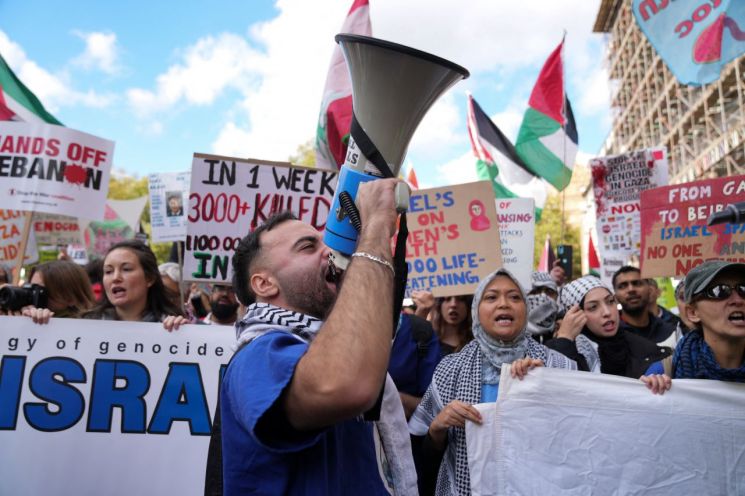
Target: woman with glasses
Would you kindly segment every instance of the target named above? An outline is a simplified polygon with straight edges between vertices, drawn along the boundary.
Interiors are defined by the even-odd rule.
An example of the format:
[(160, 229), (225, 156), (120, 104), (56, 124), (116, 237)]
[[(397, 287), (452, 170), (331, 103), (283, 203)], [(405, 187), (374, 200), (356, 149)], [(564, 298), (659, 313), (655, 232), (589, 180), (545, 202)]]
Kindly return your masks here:
[(650, 389), (663, 391), (671, 387), (671, 379), (686, 378), (718, 380), (745, 383), (745, 264), (711, 260), (694, 268), (686, 275), (684, 295), (686, 303), (685, 308), (687, 318), (696, 328), (685, 335), (678, 344), (671, 358), (654, 364), (648, 369), (645, 381)]
[(640, 378), (651, 364), (670, 355), (671, 349), (658, 346), (653, 342), (619, 328), (620, 319), (617, 301), (612, 291), (594, 276), (586, 276), (573, 281), (562, 288), (559, 302), (561, 309), (566, 313), (556, 337), (573, 341), (576, 347), (575, 353), (560, 350), (571, 358), (577, 353), (584, 356), (589, 367), (585, 370), (597, 371), (598, 358), (600, 373), (636, 378)]

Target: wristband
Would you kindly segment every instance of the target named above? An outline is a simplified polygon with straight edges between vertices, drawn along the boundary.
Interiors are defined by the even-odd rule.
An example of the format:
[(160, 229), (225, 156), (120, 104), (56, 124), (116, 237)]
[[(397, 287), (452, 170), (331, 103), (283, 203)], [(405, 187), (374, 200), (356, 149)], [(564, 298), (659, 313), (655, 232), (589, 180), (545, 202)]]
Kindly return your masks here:
[(392, 264), (386, 260), (382, 258), (376, 256), (365, 252), (356, 252), (351, 255), (351, 257), (360, 257), (365, 258), (385, 266), (389, 269), (394, 277), (395, 279), (395, 270)]

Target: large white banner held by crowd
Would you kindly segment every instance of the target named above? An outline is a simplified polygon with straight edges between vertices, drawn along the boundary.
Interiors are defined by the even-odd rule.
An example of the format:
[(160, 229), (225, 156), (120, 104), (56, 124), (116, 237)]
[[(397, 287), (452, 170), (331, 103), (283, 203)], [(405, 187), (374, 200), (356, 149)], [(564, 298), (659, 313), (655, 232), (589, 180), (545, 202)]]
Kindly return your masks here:
[(79, 495), (92, 494), (123, 495), (203, 495), (206, 459), (221, 369), (229, 360), (235, 336), (231, 327), (209, 326), (186, 326), (169, 334), (159, 324), (63, 319), (53, 319), (49, 325), (36, 325), (28, 318), (0, 317), (0, 494), (7, 495)]
[(325, 228), (337, 182), (337, 172), (291, 166), (287, 163), (271, 162), (196, 154), (192, 161), (191, 180), (191, 189), (188, 206), (185, 210), (187, 218), (187, 233), (184, 260), (184, 279), (203, 282), (229, 283), (232, 279), (232, 256), (241, 238), (253, 230), (272, 214), (285, 210), (291, 211), (300, 220), (320, 230)]
[(103, 219), (105, 199), (108, 191), (110, 170), (113, 158), (114, 142), (65, 127), (36, 122), (32, 123), (5, 121), (0, 123), (0, 177), (3, 187), (0, 197), (0, 208), (28, 211), (38, 211), (97, 220)]
[(477, 405), (483, 417), (483, 425), (467, 422), (466, 431), (471, 482), (474, 496), (498, 494), (586, 494), (597, 495), (642, 494), (648, 495), (745, 494), (745, 385), (718, 381), (681, 379), (673, 381), (672, 389), (661, 396), (652, 394), (640, 381), (610, 375), (542, 368), (534, 369), (521, 381), (510, 377), (509, 368), (503, 366), (497, 403)]

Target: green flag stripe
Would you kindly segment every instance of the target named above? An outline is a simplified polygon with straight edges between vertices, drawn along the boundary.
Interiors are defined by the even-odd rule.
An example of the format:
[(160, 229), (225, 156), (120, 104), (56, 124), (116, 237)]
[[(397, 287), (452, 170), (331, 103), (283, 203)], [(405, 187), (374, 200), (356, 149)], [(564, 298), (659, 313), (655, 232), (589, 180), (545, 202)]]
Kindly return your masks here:
[(516, 147), (522, 143), (534, 141), (544, 136), (551, 135), (561, 128), (560, 123), (548, 116), (532, 108), (528, 108), (523, 119), (516, 142)]
[[(497, 166), (481, 160), (477, 160), (476, 169), (477, 167), (477, 175), (479, 179), (489, 181), (491, 185), (496, 198), (519, 198), (519, 196), (515, 194), (498, 181), (496, 179), (498, 172)], [(540, 221), (542, 209), (535, 206), (535, 215), (536, 221)]]
[(545, 179), (557, 189), (561, 191), (569, 184), (573, 172), (565, 166), (562, 160), (547, 148), (538, 140), (516, 146), (517, 151), (529, 169)]
[(9, 67), (4, 59), (0, 55), (0, 85), (2, 85), (3, 91), (20, 104), (46, 122), (50, 124), (62, 125), (63, 124), (59, 121), (46, 110), (38, 99), (16, 76)]

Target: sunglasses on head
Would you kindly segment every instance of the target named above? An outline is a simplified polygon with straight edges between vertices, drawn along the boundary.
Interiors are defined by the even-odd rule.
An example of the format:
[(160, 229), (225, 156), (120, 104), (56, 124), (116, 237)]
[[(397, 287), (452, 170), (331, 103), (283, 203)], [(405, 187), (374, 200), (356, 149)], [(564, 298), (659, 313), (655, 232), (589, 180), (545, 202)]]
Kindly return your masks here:
[(698, 295), (706, 299), (722, 301), (727, 299), (736, 291), (741, 298), (745, 299), (745, 284), (737, 284), (733, 285), (723, 284), (716, 284), (708, 287)]

